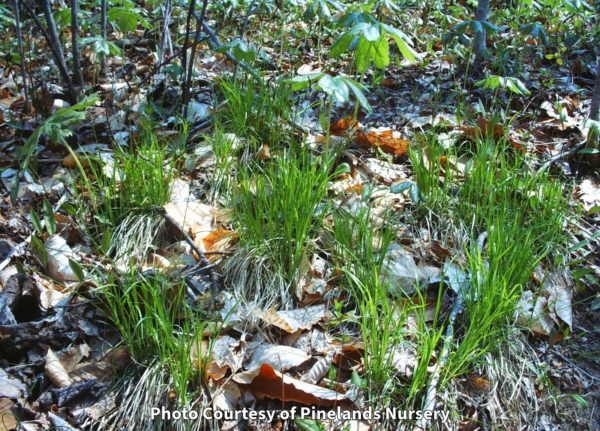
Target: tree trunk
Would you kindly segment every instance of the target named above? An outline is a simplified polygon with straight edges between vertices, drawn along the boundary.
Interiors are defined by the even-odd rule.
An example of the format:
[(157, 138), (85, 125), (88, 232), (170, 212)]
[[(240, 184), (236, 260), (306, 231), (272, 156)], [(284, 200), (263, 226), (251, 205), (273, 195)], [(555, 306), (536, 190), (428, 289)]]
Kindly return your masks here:
[(43, 10), (46, 21), (48, 27), (47, 31), (51, 45), (51, 50), (55, 61), (61, 75), (67, 86), (73, 102), (77, 103), (77, 93), (75, 89), (65, 61), (63, 52), (52, 14), (51, 6), (48, 0), (39, 0), (39, 3)]
[(79, 87), (84, 87), (84, 81), (81, 69), (79, 52), (78, 41), (78, 19), (77, 15), (78, 9), (77, 0), (71, 0), (71, 20), (72, 42), (73, 68), (74, 66), (74, 78), (75, 84)]
[[(486, 46), (486, 32), (485, 28), (481, 25), (481, 31), (476, 31), (474, 37), (474, 48), (475, 62), (476, 66), (480, 66), (483, 63)], [(475, 18), (478, 22), (483, 22), (487, 21), (490, 0), (479, 0), (476, 11)]]

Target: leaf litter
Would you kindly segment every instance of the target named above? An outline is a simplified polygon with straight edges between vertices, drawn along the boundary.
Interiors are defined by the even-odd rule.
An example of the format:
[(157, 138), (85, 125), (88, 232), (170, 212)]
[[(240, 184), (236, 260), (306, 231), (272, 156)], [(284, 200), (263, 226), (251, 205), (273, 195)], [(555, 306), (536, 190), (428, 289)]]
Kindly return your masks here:
[[(131, 360), (126, 349), (116, 350), (118, 335), (111, 334), (110, 342), (99, 342), (100, 315), (93, 292), (98, 286), (83, 283), (71, 262), (93, 263), (104, 270), (106, 262), (79, 236), (72, 237), (64, 231), (46, 236), (40, 243), (47, 253), (45, 263), (41, 248), (29, 240), (32, 228), (26, 212), (3, 197), (2, 234), (11, 238), (10, 252), (2, 255), (2, 288), (0, 299), (8, 311), (1, 322), (2, 345), (14, 362), (27, 353), (30, 360), (12, 375), (0, 369), (0, 411), (7, 412), (23, 407), (21, 399), (42, 368), (50, 381), (34, 402), (33, 411), (45, 412), (27, 423), (75, 429), (84, 421), (76, 417), (67, 422), (68, 413), (82, 407), (97, 422), (105, 414), (94, 413), (103, 401), (75, 401), (74, 395), (91, 394), (94, 400), (106, 389), (105, 377)], [(222, 292), (221, 324), (209, 331), (215, 339), (206, 373), (214, 407), (222, 410), (239, 408), (246, 398), (261, 401), (273, 399), (305, 405), (331, 406), (341, 404), (351, 409), (354, 401), (340, 389), (342, 382), (328, 388), (323, 382), (334, 363), (343, 368), (360, 370), (368, 351), (360, 343), (340, 346), (323, 334), (335, 317), (333, 311), (337, 277), (328, 259), (315, 255), (296, 289), (299, 308), (290, 310), (263, 309), (241, 310), (237, 300)], [(410, 108), (405, 105), (397, 112), (386, 105), (371, 117), (355, 123), (349, 115), (332, 124), (330, 132), (340, 138), (350, 137), (359, 173), (331, 182), (331, 191), (340, 197), (336, 203), (357, 216), (368, 204), (377, 202), (382, 212), (407, 210), (418, 206), (418, 196), (407, 190), (395, 194), (388, 188), (403, 181), (415, 181), (414, 174), (407, 166), (409, 143), (417, 131), (442, 125), (450, 142), (482, 138), (504, 141), (519, 151), (529, 148), (513, 137), (515, 131), (479, 116), (474, 126), (458, 126), (450, 113), (428, 115), (419, 103), (427, 105), (430, 97), (424, 94)], [(125, 90), (111, 95), (117, 107), (128, 105), (130, 110), (107, 113), (100, 105), (90, 109), (93, 119), (48, 123), (47, 138), (39, 142), (32, 156), (40, 160), (58, 160), (56, 168), (38, 179), (18, 170), (3, 170), (2, 183), (8, 192), (16, 179), (18, 187), (17, 196), (24, 203), (35, 203), (39, 196), (48, 196), (63, 204), (75, 186), (66, 179), (66, 171), (85, 161), (83, 154), (97, 154), (98, 146), (76, 151), (77, 159), (53, 147), (60, 128), (82, 139), (131, 145), (134, 129), (125, 125), (138, 117), (141, 105), (159, 97), (143, 93), (126, 81), (102, 86), (103, 91)], [(468, 285), (469, 271), (450, 261), (453, 254), (460, 254), (460, 244), (451, 245), (433, 239), (416, 247), (407, 247), (399, 240), (386, 249), (380, 276), (412, 303), (420, 289), (443, 282), (458, 296)], [(517, 310), (517, 323), (531, 329), (536, 336), (549, 336), (565, 325), (572, 331), (575, 325), (571, 295), (572, 281), (564, 273), (549, 273), (538, 292), (525, 289)], [(233, 252), (237, 238), (225, 209), (183, 198), (164, 206), (165, 211), (180, 225), (202, 252)], [(583, 130), (578, 98), (572, 94), (555, 103), (542, 102), (540, 108), (548, 118), (539, 122), (536, 140), (552, 142), (556, 147), (545, 149), (551, 156), (566, 142), (554, 142), (552, 132), (566, 141)], [(410, 379), (416, 367), (416, 346), (411, 341), (386, 353), (399, 374)], [(161, 244), (147, 256), (146, 266), (156, 271), (176, 269), (182, 255), (192, 256), (192, 267), (201, 256), (189, 249), (168, 257)], [(40, 91), (36, 109), (45, 119), (70, 105), (46, 91)], [(588, 178), (578, 185), (578, 198), (586, 212), (599, 205), (597, 185)], [(215, 112), (209, 103), (193, 102), (186, 118), (194, 126)], [(229, 66), (214, 57), (202, 59), (203, 76), (216, 76)], [(118, 181), (123, 179), (113, 167), (116, 160), (109, 145), (101, 143), (106, 177), (115, 174)], [(305, 337), (322, 337), (319, 344), (307, 343), (314, 352), (283, 344), (282, 333), (291, 334), (300, 345)], [(323, 140), (325, 132), (309, 114), (301, 120), (317, 143)], [(26, 315), (11, 297), (33, 297), (37, 303), (33, 315)], [(468, 157), (446, 158), (446, 167), (464, 176)], [(3, 119), (21, 98), (7, 91), (1, 95)], [(386, 89), (391, 99), (406, 96), (398, 79), (387, 79)], [(267, 325), (269, 341), (247, 341), (257, 337), (255, 317)], [(262, 143), (256, 158), (265, 162), (277, 156), (267, 144)], [(431, 78), (431, 68), (445, 66), (454, 73), (455, 65), (445, 60), (433, 60), (425, 69)], [(165, 127), (178, 119), (163, 108), (157, 110)], [(424, 300), (426, 322), (434, 321), (433, 301)], [(397, 121), (383, 121), (383, 127), (371, 119), (399, 116), (404, 126), (399, 131)], [(421, 72), (418, 68), (393, 71), (408, 77), (418, 76)], [(312, 64), (300, 67), (298, 75), (321, 71)], [(19, 147), (6, 139), (7, 157), (14, 156)], [(577, 252), (587, 252), (596, 243), (587, 235), (582, 237), (590, 242)], [(143, 76), (149, 69), (142, 59), (135, 72)], [(473, 411), (470, 422), (460, 424), (463, 430), (479, 419)], [(348, 106), (336, 102), (336, 110), (347, 115)], [(384, 219), (373, 217), (373, 229), (381, 227)], [(349, 429), (370, 429), (367, 423), (354, 424)], [(419, 85), (428, 86), (434, 81), (420, 78)], [(416, 329), (417, 322), (408, 320), (407, 329)], [(122, 355), (120, 366), (110, 355)], [(363, 196), (367, 184), (375, 190)], [(202, 342), (202, 357), (210, 348)], [(175, 194), (190, 196), (189, 188)], [(208, 169), (211, 165), (198, 163), (197, 168)], [(95, 356), (83, 339), (94, 346)], [(31, 130), (37, 123), (29, 118)], [(60, 157), (50, 158), (57, 150)]]

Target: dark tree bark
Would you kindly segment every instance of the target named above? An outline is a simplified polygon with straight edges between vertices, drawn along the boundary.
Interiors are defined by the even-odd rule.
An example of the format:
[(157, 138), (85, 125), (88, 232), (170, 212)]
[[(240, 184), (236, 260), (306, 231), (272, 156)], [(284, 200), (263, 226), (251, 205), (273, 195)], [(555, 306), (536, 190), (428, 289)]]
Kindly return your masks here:
[[(485, 53), (486, 45), (486, 29), (482, 26), (481, 31), (475, 32), (474, 39), (474, 48), (475, 62), (476, 66), (480, 66), (483, 62)], [(479, 0), (476, 11), (475, 18), (478, 22), (483, 22), (487, 21), (490, 0)]]
[(48, 0), (39, 0), (39, 3), (42, 8), (48, 28), (47, 32), (51, 46), (51, 51), (62, 78), (67, 86), (73, 102), (77, 102), (77, 93), (74, 87), (73, 82), (67, 68), (62, 48), (54, 20), (52, 14), (51, 6)]
[(204, 21), (206, 9), (207, 9), (208, 0), (203, 0), (203, 4), (199, 21), (196, 26), (196, 32), (190, 56), (188, 70), (186, 76), (186, 83), (184, 87), (183, 95), (182, 99), (183, 109), (183, 117), (187, 119), (188, 108), (188, 104), (190, 99), (191, 89), (191, 83), (194, 65), (195, 63), (196, 47), (198, 44), (200, 39), (200, 35), (202, 31), (202, 25)]
[(27, 80), (27, 72), (25, 68), (25, 54), (23, 49), (21, 29), (20, 17), (19, 13), (18, 0), (14, 0), (13, 3), (15, 13), (16, 25), (16, 31), (18, 42), (20, 59), (21, 67), (21, 75), (23, 80), (23, 84), (25, 101), (25, 113), (29, 113), (29, 100)]
[(78, 26), (78, 19), (77, 15), (78, 9), (77, 0), (71, 0), (71, 20), (72, 42), (72, 50), (74, 73), (74, 78), (75, 84), (79, 87), (84, 87), (84, 81), (81, 69), (80, 60), (78, 41), (78, 35), (79, 31)]

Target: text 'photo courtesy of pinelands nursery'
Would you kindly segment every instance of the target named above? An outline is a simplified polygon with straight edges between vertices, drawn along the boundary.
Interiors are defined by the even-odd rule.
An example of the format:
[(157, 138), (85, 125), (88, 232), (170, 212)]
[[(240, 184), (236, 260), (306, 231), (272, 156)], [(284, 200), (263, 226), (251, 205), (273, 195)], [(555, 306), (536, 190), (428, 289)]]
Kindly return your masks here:
[(0, 8), (0, 431), (600, 431), (600, 0), (5, 0)]

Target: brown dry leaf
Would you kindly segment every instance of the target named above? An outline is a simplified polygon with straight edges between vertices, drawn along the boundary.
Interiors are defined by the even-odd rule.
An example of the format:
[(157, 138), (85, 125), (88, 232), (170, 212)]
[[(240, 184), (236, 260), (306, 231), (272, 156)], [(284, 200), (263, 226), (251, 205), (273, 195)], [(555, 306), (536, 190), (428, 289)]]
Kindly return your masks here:
[(310, 329), (315, 324), (326, 318), (326, 309), (325, 305), (318, 305), (287, 311), (276, 311), (273, 307), (264, 312), (258, 314), (259, 317), (267, 323), (278, 327), (289, 333), (293, 333), (301, 329)]
[(384, 153), (398, 156), (404, 154), (408, 151), (409, 145), (408, 141), (400, 138), (400, 133), (391, 129), (382, 127), (383, 128), (371, 129), (364, 129), (360, 128), (355, 136), (354, 141), (357, 145), (368, 146), (374, 146), (379, 147)]
[(52, 115), (52, 110), (54, 102), (54, 98), (47, 88), (43, 87), (37, 91), (32, 101), (32, 103), (37, 113), (39, 113), (42, 117), (47, 118)]
[(20, 421), (19, 414), (19, 409), (17, 405), (11, 400), (7, 398), (0, 398), (0, 431), (10, 431), (8, 430), (18, 429)]
[(219, 209), (213, 206), (195, 202), (178, 202), (174, 203), (170, 203), (164, 206), (166, 213), (176, 221), (194, 241), (195, 244), (203, 251), (207, 251), (203, 240), (214, 230), (215, 222), (226, 222), (229, 220), (225, 211)]
[(67, 373), (69, 373), (76, 369), (81, 360), (89, 355), (90, 347), (84, 343), (79, 345), (71, 347), (69, 350), (62, 355), (60, 361), (64, 368)]
[(396, 286), (407, 294), (412, 294), (415, 290), (415, 284), (424, 285), (436, 280), (440, 275), (440, 269), (436, 267), (426, 265), (422, 260), (417, 266), (412, 255), (396, 243), (392, 243), (388, 248), (381, 271), (381, 277), (393, 286)]
[(351, 128), (352, 129), (355, 123), (354, 119), (352, 116), (344, 117), (330, 124), (330, 134), (334, 136), (345, 136)]
[(262, 144), (262, 147), (259, 152), (258, 156), (259, 160), (267, 160), (271, 158), (269, 145), (265, 144)]
[(245, 349), (241, 345), (241, 341), (226, 335), (227, 336), (220, 337), (215, 343), (212, 351), (212, 355), (206, 373), (210, 375), (213, 379), (218, 380), (224, 377), (228, 370), (230, 370), (234, 373), (241, 369), (244, 357)]
[(311, 384), (299, 381), (278, 372), (270, 365), (264, 363), (259, 370), (258, 374), (253, 372), (241, 373), (233, 376), (233, 380), (240, 384), (248, 385), (254, 396), (260, 399), (266, 397), (273, 398), (288, 402), (296, 402), (308, 405), (331, 406), (338, 405), (341, 403), (349, 403), (349, 399), (343, 394)]
[[(551, 314), (555, 314), (561, 320), (568, 325), (572, 332), (573, 326), (573, 320), (570, 283), (571, 279), (567, 271), (561, 271), (549, 274), (544, 281), (541, 294), (547, 296), (548, 300), (549, 310)], [(557, 323), (557, 327), (559, 323), (558, 319), (554, 319)]]
[(301, 381), (308, 383), (315, 384), (328, 374), (330, 370), (330, 366), (333, 361), (333, 356), (329, 355), (318, 360), (311, 368), (308, 373), (301, 377)]
[(61, 388), (69, 386), (73, 383), (69, 376), (69, 375), (64, 366), (60, 360), (53, 351), (49, 347), (46, 357), (45, 372), (48, 377), (51, 381), (57, 388)]
[(113, 368), (104, 362), (99, 362), (95, 363), (80, 363), (75, 370), (69, 373), (69, 376), (73, 382), (78, 383), (93, 380), (105, 383), (109, 383), (113, 376)]
[(268, 344), (265, 343), (258, 346), (252, 355), (248, 363), (245, 364), (245, 368), (249, 370), (257, 369), (266, 363), (278, 371), (285, 371), (291, 368), (297, 367), (310, 359), (310, 356), (308, 355), (302, 350), (287, 346)]
[(240, 399), (242, 395), (242, 393), (238, 385), (230, 379), (223, 381), (210, 381), (209, 386), (213, 401), (213, 408), (224, 411), (225, 410), (235, 410), (238, 408)]
[(362, 364), (362, 359), (365, 353), (364, 346), (363, 342), (357, 342), (356, 344), (350, 345), (344, 345), (339, 353), (334, 357), (333, 362), (335, 365), (345, 369), (352, 369), (357, 366)]
[(203, 241), (206, 251), (223, 251), (229, 244), (233, 240), (237, 238), (237, 234), (233, 231), (228, 230), (224, 229), (220, 229), (212, 232), (205, 237)]
[(535, 333), (543, 335), (549, 335), (552, 331), (555, 325), (555, 323), (546, 311), (548, 303), (546, 298), (542, 296), (538, 296), (534, 302), (534, 296), (532, 292), (527, 289), (523, 294), (519, 302), (515, 311), (517, 324), (530, 328)]

